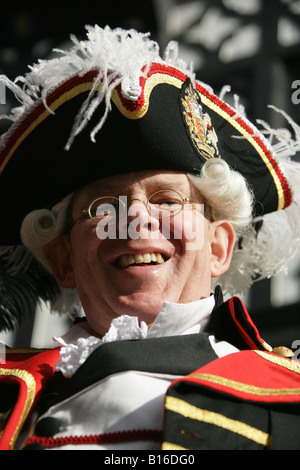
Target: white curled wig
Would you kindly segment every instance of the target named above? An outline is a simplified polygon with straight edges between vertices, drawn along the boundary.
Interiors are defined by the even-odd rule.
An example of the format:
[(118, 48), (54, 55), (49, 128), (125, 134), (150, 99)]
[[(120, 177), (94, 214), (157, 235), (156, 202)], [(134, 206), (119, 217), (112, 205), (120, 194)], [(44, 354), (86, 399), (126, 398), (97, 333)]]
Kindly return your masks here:
[(45, 268), (50, 269), (45, 257), (44, 252), (45, 246), (64, 232), (67, 214), (72, 199), (72, 195), (69, 195), (57, 204), (51, 209), (40, 209), (30, 212), (23, 221), (21, 228), (21, 238), (24, 245)]
[[(52, 275), (51, 269), (45, 257), (44, 252), (45, 246), (64, 232), (67, 214), (69, 208), (72, 200), (72, 195), (69, 195), (57, 204), (51, 209), (41, 209), (30, 212), (23, 221), (21, 228), (21, 238), (24, 245), (28, 251), (28, 255), (32, 256)], [(81, 313), (81, 304), (76, 289), (58, 287), (58, 293), (50, 303), (51, 311), (61, 314), (66, 314), (73, 318)]]

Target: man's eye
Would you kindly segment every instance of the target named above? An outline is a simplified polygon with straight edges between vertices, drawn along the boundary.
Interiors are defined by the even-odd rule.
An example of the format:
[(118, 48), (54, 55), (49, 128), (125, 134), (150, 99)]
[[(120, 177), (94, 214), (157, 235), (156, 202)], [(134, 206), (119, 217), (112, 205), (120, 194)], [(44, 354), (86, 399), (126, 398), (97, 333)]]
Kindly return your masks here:
[(176, 206), (181, 205), (181, 202), (173, 200), (162, 200), (158, 201), (151, 201), (151, 203), (150, 204), (158, 207), (169, 206)]
[(158, 203), (161, 204), (174, 205), (181, 204), (181, 202), (177, 200), (164, 200)]

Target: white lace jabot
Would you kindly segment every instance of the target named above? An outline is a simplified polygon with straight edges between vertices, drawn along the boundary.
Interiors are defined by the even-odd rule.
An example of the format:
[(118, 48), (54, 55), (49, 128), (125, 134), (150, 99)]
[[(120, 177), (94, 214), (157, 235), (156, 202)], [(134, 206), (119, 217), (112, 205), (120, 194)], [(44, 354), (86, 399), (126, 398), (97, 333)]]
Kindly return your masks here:
[[(149, 330), (145, 322), (138, 323), (138, 318), (125, 315), (113, 319), (110, 328), (103, 338), (100, 339), (90, 334), (89, 327), (86, 322), (79, 323), (73, 326), (70, 331), (60, 338), (53, 338), (56, 343), (61, 346), (60, 354), (61, 359), (56, 366), (56, 370), (61, 371), (65, 377), (71, 377), (97, 347), (104, 343), (129, 339), (138, 339), (199, 333), (206, 326), (211, 312), (214, 306), (214, 297), (212, 296), (207, 298), (187, 304), (180, 304), (169, 302), (164, 302), (161, 310)], [(224, 355), (217, 351), (218, 347), (213, 338), (210, 338), (212, 344), (218, 355)], [(237, 350), (227, 345), (228, 352), (234, 352)], [(223, 348), (227, 344), (222, 342)]]
[(65, 335), (59, 338), (54, 337), (53, 340), (61, 346), (60, 354), (61, 360), (56, 363), (56, 370), (61, 371), (65, 377), (71, 377), (76, 371), (86, 360), (94, 350), (102, 344), (109, 342), (130, 339), (141, 339), (147, 336), (148, 329), (146, 323), (143, 321), (139, 327), (137, 317), (123, 316), (113, 319), (109, 330), (104, 337), (100, 339), (90, 334), (88, 323), (79, 323), (73, 326), (71, 330)]

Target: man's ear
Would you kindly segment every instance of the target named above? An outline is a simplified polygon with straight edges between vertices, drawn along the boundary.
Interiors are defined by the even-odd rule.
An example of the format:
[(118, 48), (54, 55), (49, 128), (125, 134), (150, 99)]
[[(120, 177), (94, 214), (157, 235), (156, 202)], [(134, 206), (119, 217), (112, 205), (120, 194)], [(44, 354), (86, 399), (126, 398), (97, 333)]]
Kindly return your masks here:
[(228, 269), (230, 265), (232, 257), (233, 250), (235, 242), (235, 235), (234, 230), (232, 226), (228, 221), (224, 220), (217, 220), (212, 222), (210, 226), (210, 233), (211, 255), (211, 276), (214, 278), (219, 276), (225, 273)]
[(75, 283), (72, 258), (72, 250), (70, 242), (68, 236), (64, 234), (58, 237), (45, 246), (44, 253), (47, 260), (51, 268), (53, 274), (59, 284), (63, 287), (75, 287)]

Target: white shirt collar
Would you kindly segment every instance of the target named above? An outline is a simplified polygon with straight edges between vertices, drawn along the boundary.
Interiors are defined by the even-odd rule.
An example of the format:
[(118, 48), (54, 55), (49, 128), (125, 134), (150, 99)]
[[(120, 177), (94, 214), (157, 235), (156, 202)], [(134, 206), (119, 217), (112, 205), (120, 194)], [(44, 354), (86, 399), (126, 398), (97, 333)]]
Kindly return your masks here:
[[(186, 304), (182, 304), (165, 301), (163, 304), (159, 313), (149, 330), (145, 331), (145, 326), (141, 324), (143, 333), (142, 336), (150, 338), (164, 336), (172, 336), (203, 331), (207, 323), (215, 304), (214, 296), (213, 296)], [(75, 325), (64, 335), (60, 338), (54, 338), (55, 341), (62, 345), (67, 345), (81, 338), (87, 339), (91, 334), (87, 323), (83, 322)], [(132, 325), (132, 333), (136, 337), (136, 328), (133, 327), (136, 323), (135, 316), (133, 322), (120, 320), (129, 319), (133, 317), (122, 316), (112, 321), (112, 325), (123, 327), (126, 322), (127, 328)], [(130, 336), (129, 330), (126, 336)]]
[(213, 296), (186, 304), (180, 304), (165, 301), (159, 313), (151, 327), (147, 335), (148, 338), (162, 336), (170, 336), (200, 332), (206, 325), (215, 303), (214, 296)]
[(61, 371), (65, 376), (70, 377), (95, 349), (104, 343), (119, 340), (149, 338), (197, 333), (204, 329), (215, 303), (213, 296), (187, 304), (180, 304), (169, 302), (164, 302), (162, 307), (154, 322), (149, 330), (144, 321), (139, 325), (137, 317), (121, 316), (112, 321), (110, 329), (102, 339), (97, 338), (90, 334), (88, 324), (84, 322), (75, 325), (63, 336), (59, 338), (53, 338), (56, 343), (61, 346), (60, 355), (62, 359), (56, 364), (56, 369)]

